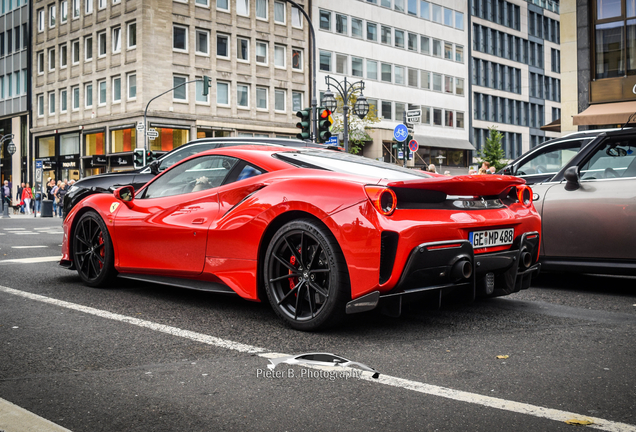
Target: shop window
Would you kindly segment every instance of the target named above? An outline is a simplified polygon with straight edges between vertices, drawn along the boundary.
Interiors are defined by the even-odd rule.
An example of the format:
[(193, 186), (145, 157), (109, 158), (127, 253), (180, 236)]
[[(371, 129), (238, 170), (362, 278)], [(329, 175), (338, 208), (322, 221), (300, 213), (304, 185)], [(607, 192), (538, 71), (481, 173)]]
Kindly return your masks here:
[(110, 141), (111, 149), (111, 153), (115, 153), (130, 152), (136, 147), (136, 140), (137, 140), (135, 128), (129, 128), (127, 129), (111, 130), (111, 143)]
[(155, 127), (159, 134), (159, 135), (155, 140), (149, 141), (150, 150), (155, 151), (167, 152), (184, 144), (189, 141), (189, 129), (175, 129), (171, 128)]

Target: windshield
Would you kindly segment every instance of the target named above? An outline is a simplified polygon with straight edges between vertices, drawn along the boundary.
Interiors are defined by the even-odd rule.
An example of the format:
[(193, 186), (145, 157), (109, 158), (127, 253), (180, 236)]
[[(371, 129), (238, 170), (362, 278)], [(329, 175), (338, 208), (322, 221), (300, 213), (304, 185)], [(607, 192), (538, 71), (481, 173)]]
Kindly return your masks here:
[(353, 155), (341, 152), (327, 151), (306, 151), (278, 153), (273, 156), (294, 166), (308, 168), (326, 170), (340, 173), (360, 175), (391, 180), (411, 180), (421, 178), (430, 178), (430, 175), (417, 169), (410, 169), (360, 156)]

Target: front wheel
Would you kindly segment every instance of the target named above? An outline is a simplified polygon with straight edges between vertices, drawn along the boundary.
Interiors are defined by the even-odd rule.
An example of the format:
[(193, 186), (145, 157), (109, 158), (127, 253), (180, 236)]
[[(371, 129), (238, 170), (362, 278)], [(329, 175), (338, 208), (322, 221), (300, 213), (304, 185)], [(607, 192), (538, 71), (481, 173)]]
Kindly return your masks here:
[(73, 259), (79, 275), (83, 282), (92, 287), (102, 287), (108, 284), (116, 275), (116, 271), (114, 267), (114, 255), (112, 243), (108, 230), (100, 216), (93, 211), (89, 211), (81, 216), (74, 231), (73, 240)]
[(333, 234), (323, 226), (309, 218), (287, 223), (276, 232), (266, 252), (264, 266), (264, 280), (268, 298), (277, 315), (292, 327), (299, 330), (316, 330), (337, 324), (344, 318), (346, 301), (350, 298), (349, 276), (345, 260)]

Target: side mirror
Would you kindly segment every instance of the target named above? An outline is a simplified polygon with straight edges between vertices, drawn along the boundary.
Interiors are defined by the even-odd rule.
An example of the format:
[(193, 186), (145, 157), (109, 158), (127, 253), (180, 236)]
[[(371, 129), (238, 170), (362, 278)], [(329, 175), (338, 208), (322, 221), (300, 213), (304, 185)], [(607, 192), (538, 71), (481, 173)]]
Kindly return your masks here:
[(152, 174), (157, 175), (160, 173), (159, 166), (161, 162), (158, 160), (154, 160), (148, 165), (150, 169)]
[(579, 184), (579, 176), (578, 171), (576, 166), (572, 166), (572, 167), (567, 168), (564, 173), (564, 178), (566, 179), (567, 183), (578, 186)]
[(129, 185), (125, 186), (119, 188), (114, 191), (114, 195), (117, 200), (123, 201), (130, 208), (134, 199), (134, 187)]
[(512, 166), (508, 166), (503, 168), (502, 173), (504, 175), (512, 175)]

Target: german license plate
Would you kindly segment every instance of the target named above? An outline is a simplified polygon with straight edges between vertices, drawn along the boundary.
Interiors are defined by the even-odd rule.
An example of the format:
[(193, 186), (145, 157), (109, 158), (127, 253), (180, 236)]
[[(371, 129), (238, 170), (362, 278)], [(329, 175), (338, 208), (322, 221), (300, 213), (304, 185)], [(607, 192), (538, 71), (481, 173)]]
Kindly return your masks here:
[(483, 248), (506, 245), (512, 244), (514, 239), (514, 228), (505, 228), (507, 229), (502, 229), (479, 231), (469, 233), (469, 240), (472, 244), (474, 248)]

